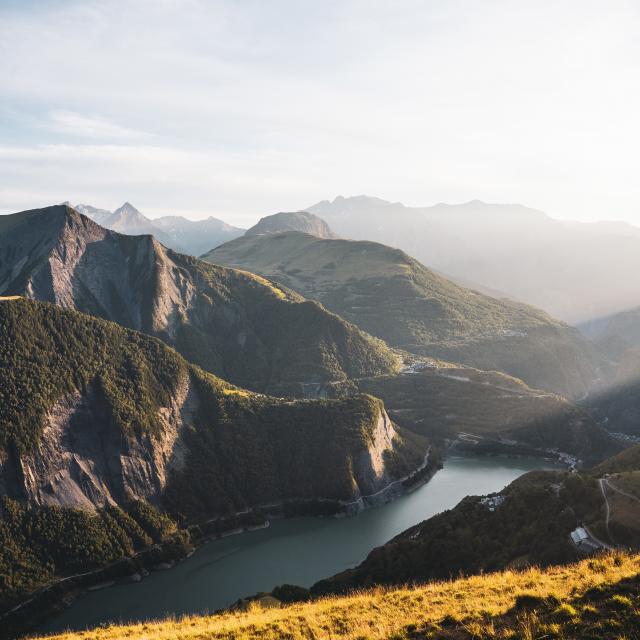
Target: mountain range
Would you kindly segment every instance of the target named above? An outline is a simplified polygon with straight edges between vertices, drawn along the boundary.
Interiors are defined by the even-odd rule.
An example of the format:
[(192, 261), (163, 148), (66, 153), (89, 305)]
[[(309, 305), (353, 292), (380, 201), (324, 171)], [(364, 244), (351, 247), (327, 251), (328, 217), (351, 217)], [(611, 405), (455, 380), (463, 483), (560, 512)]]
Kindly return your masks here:
[(233, 383), (261, 391), (302, 393), (303, 385), (391, 372), (399, 366), (399, 357), (382, 342), (371, 337), (321, 306), (253, 274), (212, 265), (167, 249), (151, 236), (127, 236), (105, 229), (67, 206), (62, 205), (0, 217), (0, 295), (22, 295), (92, 314), (161, 338), (193, 362)]
[(74, 209), (90, 218), (103, 227), (129, 235), (152, 235), (165, 246), (174, 250), (196, 256), (242, 234), (243, 230), (232, 226), (214, 217), (196, 221), (180, 216), (167, 216), (151, 219), (145, 216), (132, 205), (128, 201), (116, 210), (110, 211), (83, 204), (74, 205)]
[(418, 260), (450, 277), (466, 282), (475, 282), (542, 309), (561, 320), (574, 324), (602, 317), (637, 306), (640, 302), (640, 284), (631, 275), (640, 269), (640, 229), (623, 222), (591, 223), (566, 222), (554, 219), (540, 211), (519, 205), (486, 203), (476, 200), (459, 205), (439, 204), (428, 207), (413, 207), (368, 196), (339, 197), (331, 201), (325, 200), (305, 209), (326, 220), (341, 237), (362, 240), (371, 240), (402, 249)]

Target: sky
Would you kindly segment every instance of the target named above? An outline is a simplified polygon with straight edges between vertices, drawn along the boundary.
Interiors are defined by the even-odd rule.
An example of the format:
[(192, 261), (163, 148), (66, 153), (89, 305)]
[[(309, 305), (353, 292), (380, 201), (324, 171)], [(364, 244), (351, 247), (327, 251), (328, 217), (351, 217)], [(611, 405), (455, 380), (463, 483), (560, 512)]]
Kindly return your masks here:
[(517, 202), (543, 210), (555, 217), (584, 220), (623, 219), (640, 225), (640, 37), (640, 3), (635, 0), (466, 0), (81, 0), (0, 0), (0, 212), (7, 213), (69, 200), (114, 210), (127, 199), (147, 215), (179, 214), (194, 218), (216, 215), (241, 226), (276, 211), (297, 210), (334, 196), (366, 194), (414, 205), (464, 201)]

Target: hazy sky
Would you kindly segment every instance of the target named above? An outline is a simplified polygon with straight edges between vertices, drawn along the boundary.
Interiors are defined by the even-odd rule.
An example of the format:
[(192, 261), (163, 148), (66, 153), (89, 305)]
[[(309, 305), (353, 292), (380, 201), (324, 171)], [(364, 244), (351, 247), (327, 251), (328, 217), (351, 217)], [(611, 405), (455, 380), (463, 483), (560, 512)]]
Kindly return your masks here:
[(113, 209), (127, 199), (147, 214), (182, 213), (195, 218), (214, 213), (239, 224), (278, 210), (297, 210), (323, 198), (364, 193), (416, 205), (481, 199), (496, 202), (521, 202), (560, 217), (583, 219), (626, 219), (640, 224), (640, 1), (489, 0), (140, 0), (114, 1), (0, 0), (0, 211), (9, 212), (67, 200)]

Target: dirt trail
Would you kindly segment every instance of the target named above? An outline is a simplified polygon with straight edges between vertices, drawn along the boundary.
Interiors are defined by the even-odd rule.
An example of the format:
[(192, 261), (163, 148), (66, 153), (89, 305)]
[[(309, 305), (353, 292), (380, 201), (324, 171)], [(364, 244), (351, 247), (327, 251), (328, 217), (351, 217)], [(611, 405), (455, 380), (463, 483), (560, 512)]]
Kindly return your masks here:
[(608, 499), (604, 485), (605, 485), (606, 479), (600, 478), (598, 482), (605, 504), (606, 509), (605, 524), (606, 530), (610, 541), (614, 544), (615, 543), (611, 535), (609, 523), (610, 523), (610, 507)]
[(609, 488), (618, 493), (636, 502), (640, 503), (640, 498), (639, 498), (620, 489), (618, 487), (611, 483), (609, 479), (603, 479), (599, 482), (604, 482)]

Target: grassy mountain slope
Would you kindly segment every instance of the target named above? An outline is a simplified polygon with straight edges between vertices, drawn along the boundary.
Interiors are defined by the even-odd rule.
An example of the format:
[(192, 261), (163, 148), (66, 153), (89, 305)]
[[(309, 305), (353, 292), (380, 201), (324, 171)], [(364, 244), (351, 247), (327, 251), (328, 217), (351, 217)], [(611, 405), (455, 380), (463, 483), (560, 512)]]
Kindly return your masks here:
[[(157, 541), (177, 531), (176, 524), (228, 516), (263, 504), (329, 501), (334, 505), (374, 492), (417, 467), (424, 459), (425, 443), (414, 436), (404, 439), (387, 417), (381, 401), (366, 395), (327, 401), (285, 401), (250, 392), (227, 383), (190, 364), (161, 341), (105, 321), (49, 304), (22, 299), (0, 300), (0, 369), (3, 373), (0, 402), (0, 495), (7, 496), (0, 507), (0, 605), (4, 606), (54, 578), (99, 567), (139, 548), (146, 541)], [(140, 531), (146, 517), (157, 520), (162, 531), (144, 536)], [(134, 518), (135, 509), (149, 509), (157, 515)], [(169, 518), (156, 512), (149, 505), (167, 513)]]
[(202, 258), (212, 263), (247, 269), (271, 278), (313, 299), (391, 345), (421, 355), (429, 355), (483, 369), (504, 371), (522, 379), (530, 385), (575, 397), (583, 396), (594, 381), (594, 370), (589, 344), (576, 330), (529, 306), (504, 299), (499, 300), (459, 286), (433, 272), (403, 252), (378, 243), (316, 238), (309, 235), (290, 232), (238, 238), (208, 253)]
[(264, 606), (257, 602), (247, 611), (130, 625), (116, 625), (84, 632), (67, 633), (55, 636), (55, 640), (112, 640), (125, 637), (135, 640), (175, 640), (191, 638), (253, 640), (314, 638), (318, 639), (423, 640), (433, 639), (478, 640), (518, 638), (544, 638), (596, 640), (607, 638), (633, 638), (640, 621), (640, 603), (638, 599), (640, 560), (638, 556), (615, 555), (548, 570), (531, 569), (520, 572), (511, 571), (391, 590), (380, 589), (286, 606), (268, 608), (268, 603), (278, 604), (266, 599)]
[(150, 236), (126, 236), (104, 229), (65, 205), (2, 217), (0, 232), (0, 295), (18, 294), (86, 312), (159, 337), (176, 348), (191, 361), (237, 384), (263, 391), (300, 391), (300, 385), (389, 372), (397, 368), (397, 357), (383, 344), (320, 306), (252, 274), (215, 266), (168, 250)]
[(636, 437), (640, 436), (640, 308), (635, 308), (584, 325), (580, 329), (592, 339), (595, 349), (599, 352), (602, 362), (601, 370), (607, 384), (596, 393), (592, 394), (588, 400), (589, 404), (606, 422), (611, 431), (624, 433)]
[(594, 474), (601, 476), (607, 473), (615, 473), (640, 471), (640, 444), (626, 449), (617, 455), (607, 459), (594, 469)]
[(515, 441), (518, 445), (543, 450), (554, 448), (574, 455), (587, 464), (594, 464), (619, 451), (622, 445), (612, 439), (590, 414), (560, 396), (531, 389), (519, 380), (497, 372), (489, 372), (437, 363), (437, 365), (396, 375), (388, 375), (360, 379), (349, 384), (353, 390), (382, 398), (392, 419), (402, 426), (436, 441), (457, 439), (462, 434), (470, 434), (473, 438), (465, 437), (466, 447), (481, 454), (508, 451)]

